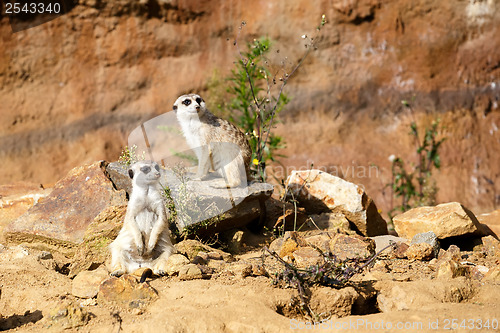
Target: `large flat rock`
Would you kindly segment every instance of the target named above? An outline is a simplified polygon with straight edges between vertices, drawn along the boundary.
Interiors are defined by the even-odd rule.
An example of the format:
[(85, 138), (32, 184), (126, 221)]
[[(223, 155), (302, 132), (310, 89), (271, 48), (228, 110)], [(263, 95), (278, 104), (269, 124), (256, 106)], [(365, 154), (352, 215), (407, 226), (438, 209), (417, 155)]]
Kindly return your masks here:
[(293, 171), (287, 180), (287, 185), (299, 202), (301, 206), (305, 208), (308, 213), (337, 212), (341, 212), (356, 228), (359, 233), (365, 236), (374, 236), (387, 234), (387, 225), (384, 219), (380, 215), (374, 202), (364, 191), (361, 187), (340, 178), (319, 170), (308, 170), (306, 171)]
[(81, 243), (86, 229), (96, 216), (107, 207), (126, 204), (126, 198), (125, 191), (117, 191), (105, 172), (106, 164), (103, 160), (94, 163), (74, 168), (65, 177), (56, 183), (52, 192), (36, 204), (23, 215), (4, 228), (4, 237), (8, 242), (19, 243), (23, 242), (32, 243), (42, 243), (55, 246), (64, 252), (71, 252), (75, 245)]
[[(169, 207), (175, 210), (177, 217), (175, 222), (180, 232), (189, 228), (189, 232), (204, 236), (244, 226), (257, 219), (264, 214), (265, 202), (272, 194), (274, 189), (271, 184), (257, 183), (230, 189), (218, 188), (213, 187), (220, 179), (214, 175), (203, 181), (190, 179), (193, 175), (187, 172), (181, 174), (170, 169), (162, 169), (161, 183), (164, 187), (169, 189), (173, 204)], [(118, 189), (125, 189), (130, 195), (131, 187), (131, 180), (128, 175), (126, 165), (114, 161), (107, 166), (107, 171), (112, 181)]]
[(433, 206), (418, 207), (398, 215), (393, 218), (395, 228), (399, 236), (410, 239), (417, 234), (432, 231), (435, 233), (438, 239), (444, 239), (450, 237), (471, 235), (474, 234), (480, 234), (480, 224), (472, 212), (457, 202), (451, 202)]

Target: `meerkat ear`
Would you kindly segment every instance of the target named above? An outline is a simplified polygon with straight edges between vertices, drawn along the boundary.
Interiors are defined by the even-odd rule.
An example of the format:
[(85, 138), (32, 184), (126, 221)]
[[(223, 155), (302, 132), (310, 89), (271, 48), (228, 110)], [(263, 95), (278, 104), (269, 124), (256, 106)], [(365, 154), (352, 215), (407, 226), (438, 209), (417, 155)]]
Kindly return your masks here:
[(128, 172), (130, 178), (133, 179), (134, 173), (135, 172), (131, 169), (129, 169)]

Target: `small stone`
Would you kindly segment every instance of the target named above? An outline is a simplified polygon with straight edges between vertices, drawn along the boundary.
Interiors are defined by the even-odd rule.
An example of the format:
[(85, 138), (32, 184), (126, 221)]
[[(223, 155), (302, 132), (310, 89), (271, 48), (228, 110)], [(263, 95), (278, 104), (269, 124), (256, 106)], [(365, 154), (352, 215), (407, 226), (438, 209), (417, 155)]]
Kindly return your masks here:
[(298, 246), (297, 242), (291, 238), (288, 238), (283, 242), (279, 255), (282, 259), (283, 258), (286, 256), (291, 255), (296, 249), (297, 251)]
[(375, 270), (383, 272), (388, 272), (389, 270), (389, 268), (386, 262), (381, 260), (377, 260), (379, 261), (376, 261), (373, 267), (373, 270)]
[(331, 239), (328, 234), (318, 234), (320, 235), (316, 235), (305, 238), (306, 243), (312, 245), (318, 248), (322, 251), (325, 252), (329, 251), (329, 243)]
[(168, 275), (173, 275), (178, 274), (181, 268), (186, 265), (190, 263), (189, 259), (184, 256), (185, 255), (177, 254), (172, 254), (167, 260), (165, 266), (165, 270)]
[(179, 278), (182, 280), (188, 280), (199, 279), (208, 278), (207, 274), (204, 274), (200, 266), (202, 265), (190, 264), (189, 264), (182, 266), (179, 272)]
[(487, 274), (485, 275), (484, 280), (500, 282), (500, 265), (496, 265), (496, 266), (489, 270)]
[(143, 307), (152, 301), (157, 299), (157, 292), (147, 283), (139, 283), (137, 279), (131, 275), (125, 274), (119, 278), (115, 277), (110, 277), (103, 281), (99, 287), (98, 300), (99, 304), (102, 301), (129, 308), (129, 309)]
[(231, 263), (227, 270), (236, 276), (242, 278), (244, 278), (251, 275), (253, 270), (252, 271), (252, 266), (250, 263), (242, 261)]
[(81, 307), (89, 306), (93, 306), (97, 305), (97, 300), (94, 298), (88, 298), (83, 300), (79, 303)]
[(212, 251), (208, 253), (207, 252), (208, 258), (208, 259), (213, 260), (223, 260), (223, 256), (218, 252)]
[(50, 310), (43, 316), (47, 318), (49, 328), (55, 326), (65, 329), (70, 329), (80, 327), (86, 325), (90, 318), (89, 313), (85, 309), (78, 305), (72, 302), (65, 301), (60, 303)]
[(452, 260), (459, 261), (461, 260), (460, 249), (455, 245), (450, 245), (447, 251), (441, 249), (438, 256), (439, 261), (440, 260)]
[(430, 244), (426, 243), (415, 243), (417, 244), (413, 244), (407, 249), (406, 254), (406, 255), (409, 259), (420, 260), (429, 260), (433, 258), (434, 256), (434, 249)]
[(180, 242), (174, 245), (174, 246), (180, 254), (185, 254), (188, 259), (192, 260), (196, 256), (197, 256), (199, 252), (205, 252), (207, 253), (212, 252), (216, 252), (220, 254), (223, 258), (223, 260), (228, 261), (233, 261), (231, 254), (227, 253), (204, 244), (199, 241), (195, 240), (188, 239)]
[(254, 276), (270, 276), (263, 265), (252, 264), (252, 271), (251, 275)]
[(307, 267), (319, 264), (322, 260), (320, 253), (315, 249), (311, 247), (301, 247), (294, 251), (292, 255), (298, 268), (307, 268)]
[(350, 235), (338, 234), (330, 241), (329, 245), (331, 253), (341, 260), (350, 259), (354, 259), (358, 258), (362, 259), (367, 258), (375, 254), (375, 243), (372, 239), (364, 237), (357, 235)]
[(493, 237), (494, 236), (488, 235), (490, 236), (483, 237), (481, 240), (485, 250), (488, 256), (500, 258), (500, 241)]
[(242, 251), (243, 243), (244, 232), (241, 230), (234, 230), (228, 238), (229, 238), (228, 245), (228, 251), (233, 254), (237, 254), (241, 252)]
[(432, 246), (434, 250), (434, 256), (437, 256), (439, 252), (440, 247), (438, 239), (435, 233), (431, 231), (429, 232), (421, 233), (417, 234), (413, 237), (411, 241), (411, 245), (414, 244), (426, 243)]
[(325, 212), (325, 213), (309, 215), (312, 222), (307, 222), (308, 225), (311, 224), (310, 228), (317, 228), (330, 231), (330, 232), (339, 233), (353, 234), (354, 232), (350, 227), (349, 221), (343, 213), (339, 212)]
[(76, 275), (72, 282), (72, 294), (77, 297), (82, 298), (93, 298), (97, 296), (101, 282), (108, 278), (108, 273), (102, 266), (97, 269), (92, 271), (83, 271)]
[(467, 275), (472, 279), (478, 280), (482, 280), (484, 277), (489, 271), (489, 269), (485, 266), (479, 265), (475, 265), (477, 266), (468, 266), (467, 269)]
[(44, 260), (53, 259), (53, 257), (52, 253), (47, 251), (44, 251), (40, 253), (37, 258), (39, 260)]
[[(404, 243), (406, 244), (410, 242), (405, 238), (399, 237), (398, 237), (391, 235), (382, 235), (378, 236), (370, 237), (370, 238), (375, 241), (375, 246), (376, 246), (375, 250), (376, 252), (377, 253), (381, 251), (392, 243)], [(390, 252), (390, 249), (385, 250)]]
[(436, 278), (450, 279), (455, 278), (459, 276), (465, 276), (466, 274), (466, 269), (458, 262), (454, 260), (445, 260), (438, 263), (436, 271)]
[(407, 249), (408, 251), (409, 245), (405, 243), (396, 243), (394, 250), (390, 253), (390, 257), (393, 258), (403, 259), (407, 257), (406, 254)]
[(272, 241), (270, 245), (269, 246), (269, 250), (273, 252), (280, 253), (283, 243), (284, 242), (283, 237), (281, 237)]

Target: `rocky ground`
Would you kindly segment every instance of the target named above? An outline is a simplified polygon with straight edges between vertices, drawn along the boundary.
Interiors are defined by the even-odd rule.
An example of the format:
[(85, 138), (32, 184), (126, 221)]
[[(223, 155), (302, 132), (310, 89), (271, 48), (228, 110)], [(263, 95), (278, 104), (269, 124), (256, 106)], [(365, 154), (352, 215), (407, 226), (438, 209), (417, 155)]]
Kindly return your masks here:
[[(240, 228), (219, 230), (217, 241), (186, 239), (176, 242), (177, 253), (169, 257), (166, 277), (153, 276), (140, 283), (141, 270), (118, 278), (108, 275), (109, 253), (107, 246), (120, 229), (126, 206), (124, 190), (120, 190), (105, 171), (108, 163), (101, 161), (72, 170), (51, 189), (43, 190), (25, 185), (1, 187), (2, 243), (0, 247), (0, 329), (30, 332), (72, 330), (95, 332), (141, 332), (159, 329), (169, 332), (190, 331), (233, 332), (280, 332), (301, 328), (369, 332), (380, 329), (386, 332), (449, 331), (468, 332), (472, 330), (497, 331), (500, 314), (500, 243), (494, 231), (498, 229), (498, 211), (479, 218), (459, 203), (447, 203), (432, 207), (419, 207), (395, 217), (394, 224), (400, 238), (390, 234), (373, 201), (356, 185), (317, 170), (293, 174), (286, 184), (300, 205), (296, 212), (292, 204), (269, 198), (266, 203), (267, 216), (263, 230), (255, 233), (255, 224)], [(74, 211), (68, 208), (68, 202), (75, 199), (75, 193), (79, 198), (78, 206), (95, 206), (93, 210), (73, 205)], [(100, 206), (94, 205), (97, 193), (103, 196), (98, 202), (105, 202)], [(38, 198), (28, 209), (28, 198)], [(302, 281), (299, 288), (294, 276)]]

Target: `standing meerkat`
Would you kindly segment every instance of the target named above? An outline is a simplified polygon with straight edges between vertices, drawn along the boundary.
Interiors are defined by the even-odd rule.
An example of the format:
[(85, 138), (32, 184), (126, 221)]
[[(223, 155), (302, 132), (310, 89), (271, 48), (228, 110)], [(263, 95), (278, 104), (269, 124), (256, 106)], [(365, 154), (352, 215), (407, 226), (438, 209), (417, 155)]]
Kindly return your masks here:
[(111, 267), (112, 275), (117, 276), (133, 272), (139, 268), (144, 267), (152, 269), (155, 275), (165, 275), (165, 264), (167, 259), (174, 251), (170, 236), (167, 219), (167, 212), (162, 197), (162, 188), (160, 182), (160, 166), (155, 162), (141, 161), (133, 164), (128, 171), (129, 175), (132, 180), (132, 191), (125, 216), (123, 226), (117, 237), (110, 245), (112, 257)]
[(224, 182), (214, 184), (213, 187), (225, 188), (228, 187), (237, 187), (246, 182), (249, 175), (249, 167), (251, 156), (251, 149), (244, 133), (240, 131), (237, 127), (227, 121), (217, 117), (208, 110), (204, 101), (199, 95), (195, 94), (181, 95), (174, 103), (173, 110), (175, 111), (183, 133), (190, 148), (194, 150), (198, 159), (198, 169), (195, 177), (199, 179), (204, 179), (208, 174), (211, 168), (219, 173), (224, 179)]

